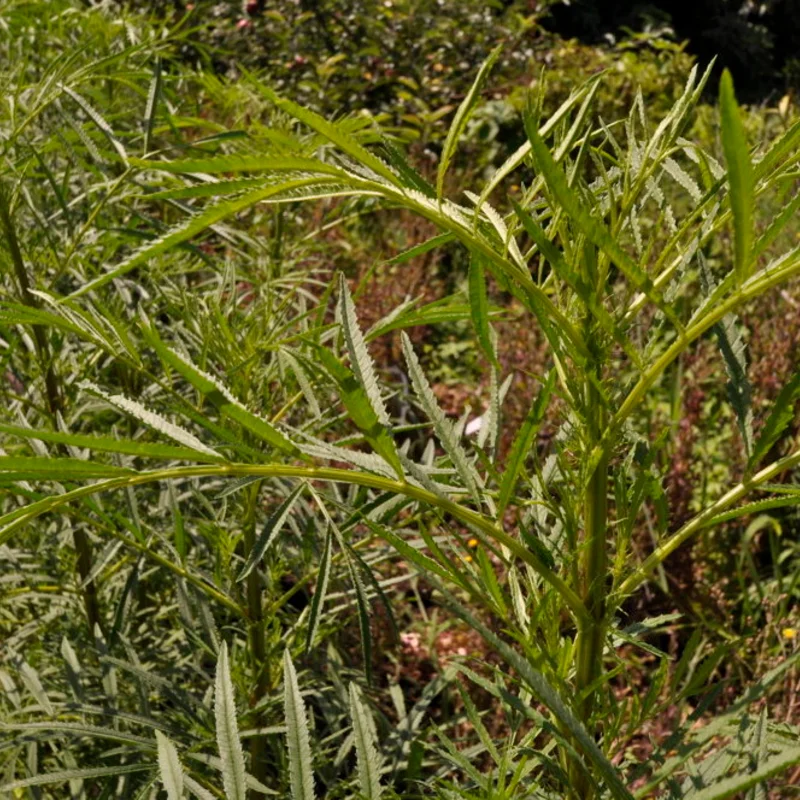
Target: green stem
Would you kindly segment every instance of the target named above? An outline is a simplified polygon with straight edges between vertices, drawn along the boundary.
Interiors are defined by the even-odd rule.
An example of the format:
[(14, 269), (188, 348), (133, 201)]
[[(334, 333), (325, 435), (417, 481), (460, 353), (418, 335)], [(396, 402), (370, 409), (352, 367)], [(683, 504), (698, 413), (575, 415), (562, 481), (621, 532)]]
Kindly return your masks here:
[[(584, 500), (584, 535), (581, 572), (581, 597), (588, 614), (587, 622), (579, 626), (576, 643), (575, 664), (575, 688), (578, 699), (577, 714), (588, 730), (593, 730), (592, 720), (603, 662), (606, 609), (606, 581), (608, 573), (607, 533), (608, 521), (608, 457), (604, 455), (595, 466), (587, 484)], [(587, 381), (587, 418), (590, 435), (595, 442), (602, 438), (606, 420), (606, 413), (595, 382)], [(578, 797), (590, 800), (595, 796), (595, 787), (578, 764), (572, 768), (572, 781)], [(596, 366), (595, 375), (598, 383), (601, 376), (601, 369)]]
[(538, 556), (508, 534), (491, 519), (454, 501), (409, 483), (355, 470), (278, 464), (260, 465), (230, 463), (232, 464), (182, 466), (144, 472), (108, 479), (58, 495), (48, 497), (11, 512), (0, 518), (0, 545), (8, 540), (15, 531), (42, 514), (56, 509), (73, 500), (110, 490), (165, 480), (185, 479), (195, 477), (234, 477), (295, 478), (336, 482), (358, 485), (406, 496), (441, 510), (484, 534), (498, 544), (506, 546), (512, 555), (528, 565), (559, 594), (573, 613), (578, 624), (585, 622), (589, 617), (580, 597), (564, 579), (541, 561)]

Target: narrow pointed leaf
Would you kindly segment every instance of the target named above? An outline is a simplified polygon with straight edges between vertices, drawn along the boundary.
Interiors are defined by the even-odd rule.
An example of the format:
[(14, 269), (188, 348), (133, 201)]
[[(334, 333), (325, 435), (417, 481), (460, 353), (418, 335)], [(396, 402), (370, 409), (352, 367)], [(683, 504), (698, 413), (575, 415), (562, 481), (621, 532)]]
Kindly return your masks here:
[(753, 237), (754, 189), (754, 177), (740, 112), (735, 96), (731, 75), (727, 69), (723, 73), (720, 83), (719, 96), (721, 119), (721, 135), (727, 170), (734, 229), (734, 268), (737, 284), (740, 285), (749, 277), (750, 259)]
[(307, 716), (304, 702), (301, 695), (296, 673), (288, 649), (284, 654), (284, 705), (291, 792), (291, 800), (314, 800), (315, 796), (312, 768), (312, 755), (310, 745)]
[(789, 747), (763, 761), (756, 770), (748, 773), (738, 774), (720, 781), (691, 795), (691, 800), (725, 800), (739, 796), (743, 792), (800, 763), (800, 748), (794, 747)]
[(175, 747), (171, 740), (160, 731), (155, 731), (157, 743), (159, 771), (161, 780), (169, 800), (183, 800), (184, 782), (184, 776), (181, 764)]
[(55, 458), (22, 456), (0, 456), (0, 480), (56, 480), (60, 481), (81, 480), (92, 478), (111, 478), (137, 474), (134, 470), (109, 464), (103, 464), (70, 457)]
[(502, 519), (505, 510), (509, 503), (525, 461), (532, 449), (534, 440), (546, 412), (555, 383), (556, 370), (551, 370), (539, 392), (526, 418), (518, 431), (511, 448), (500, 484), (498, 503), (498, 518)]
[(480, 345), (486, 356), (493, 365), (498, 366), (497, 358), (490, 331), (488, 302), (485, 273), (481, 259), (477, 254), (473, 253), (470, 263), (468, 281), (471, 317), (474, 329)]
[(361, 430), (369, 444), (390, 466), (401, 480), (403, 479), (403, 470), (394, 441), (387, 427), (381, 423), (365, 390), (351, 370), (345, 366), (326, 348), (319, 346), (315, 349), (322, 365), (337, 385), (340, 398), (345, 407), (352, 422)]
[(561, 695), (531, 663), (468, 611), (446, 590), (440, 588), (444, 596), (446, 606), (475, 630), (496, 650), (529, 688), (537, 699), (548, 708), (563, 729), (569, 732), (584, 755), (594, 766), (606, 785), (612, 797), (616, 800), (633, 800), (633, 796), (625, 786), (616, 767), (607, 759), (581, 721), (577, 718)]
[(141, 457), (168, 460), (189, 460), (203, 462), (216, 462), (224, 460), (222, 456), (192, 449), (135, 440), (115, 439), (110, 437), (76, 434), (64, 432), (44, 431), (0, 423), (0, 432), (26, 439), (32, 439), (102, 452), (110, 452)]
[(162, 78), (162, 65), (161, 58), (157, 57), (155, 62), (152, 79), (149, 87), (145, 111), (145, 124), (143, 150), (145, 154), (149, 151), (159, 98), (160, 97)]
[(618, 243), (604, 222), (586, 208), (570, 185), (566, 175), (554, 159), (538, 132), (530, 126), (528, 132), (536, 164), (543, 175), (555, 199), (588, 240), (604, 252), (611, 262), (615, 264), (635, 287), (649, 298), (676, 327), (681, 328), (680, 322), (654, 285), (651, 279), (622, 247)]
[(215, 718), (217, 743), (222, 766), (223, 783), (227, 800), (247, 800), (244, 758), (238, 730), (235, 700), (230, 674), (227, 644), (222, 641), (216, 672), (215, 687)]
[(54, 716), (54, 708), (42, 684), (37, 671), (26, 661), (22, 660), (19, 665), (19, 676), (25, 686), (49, 716)]
[(111, 395), (87, 382), (84, 387), (124, 413), (136, 418), (149, 427), (186, 447), (217, 459), (221, 458), (218, 453), (203, 443), (194, 435), (149, 409), (138, 402), (120, 394)]
[(349, 689), (350, 714), (353, 725), (356, 752), (358, 776), (361, 794), (365, 800), (376, 800), (380, 798), (382, 789), (380, 783), (380, 761), (376, 745), (374, 727), (366, 704), (355, 684), (351, 683)]
[(443, 196), (444, 180), (448, 169), (457, 148), (459, 140), (474, 109), (475, 104), (497, 58), (502, 50), (503, 45), (499, 45), (491, 53), (482, 65), (470, 89), (458, 109), (448, 132), (441, 154), (437, 176), (437, 197), (441, 200)]
[(333, 533), (329, 526), (327, 533), (319, 569), (317, 581), (310, 609), (306, 647), (308, 653), (314, 645), (325, 601), (330, 575), (332, 558)]
[(128, 158), (124, 147), (114, 133), (110, 125), (88, 101), (68, 86), (62, 85), (60, 88), (74, 100), (94, 123), (109, 141), (123, 162), (127, 164)]
[(330, 141), (357, 162), (395, 186), (401, 186), (401, 182), (395, 173), (380, 159), (363, 146), (348, 132), (341, 126), (327, 120), (314, 112), (278, 95), (270, 88), (259, 83), (257, 87), (265, 96), (279, 108)]
[(247, 172), (283, 172), (316, 173), (344, 178), (349, 174), (344, 170), (332, 164), (326, 163), (318, 159), (284, 155), (276, 156), (231, 154), (229, 155), (216, 155), (202, 158), (168, 161), (161, 161), (138, 159), (131, 159), (131, 164), (144, 169), (154, 169), (175, 174), (225, 174)]
[(243, 568), (239, 574), (237, 580), (242, 582), (258, 564), (271, 544), (280, 532), (296, 501), (306, 486), (302, 481), (285, 499), (274, 513), (269, 517), (251, 551)]
[(345, 342), (349, 356), (352, 371), (364, 391), (379, 422), (387, 427), (391, 424), (381, 395), (373, 361), (367, 349), (363, 335), (358, 324), (354, 305), (348, 285), (344, 275), (340, 273), (339, 280), (340, 297), (339, 304), (342, 328)]
[(454, 428), (440, 408), (407, 335), (402, 333), (402, 345), (412, 383), (416, 394), (426, 414), (433, 424), (435, 431), (440, 442), (476, 503), (480, 505), (480, 495), (477, 475), (457, 437)]
[(114, 279), (126, 274), (137, 267), (183, 243), (217, 223), (259, 203), (270, 199), (290, 189), (312, 186), (336, 180), (330, 177), (318, 176), (310, 178), (295, 179), (258, 188), (234, 198), (225, 199), (208, 207), (179, 223), (157, 239), (146, 244), (118, 265), (88, 282), (71, 294), (69, 298), (75, 298), (100, 288)]
[(795, 410), (797, 402), (800, 398), (800, 370), (798, 370), (790, 380), (784, 385), (774, 403), (771, 411), (752, 450), (748, 465), (750, 470), (756, 467), (772, 447), (780, 438), (795, 418)]

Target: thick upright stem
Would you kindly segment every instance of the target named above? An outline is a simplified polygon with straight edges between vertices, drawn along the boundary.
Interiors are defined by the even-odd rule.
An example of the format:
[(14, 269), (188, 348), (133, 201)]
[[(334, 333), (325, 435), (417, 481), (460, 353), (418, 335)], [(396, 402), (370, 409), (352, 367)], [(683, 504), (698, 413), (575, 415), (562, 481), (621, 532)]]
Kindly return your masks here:
[[(249, 573), (246, 580), (246, 587), (249, 624), (249, 644), (251, 664), (255, 678), (254, 683), (253, 699), (255, 703), (267, 694), (269, 687), (269, 674), (266, 653), (261, 577), (260, 571), (256, 568)], [(257, 481), (251, 488), (249, 493), (244, 528), (245, 559), (249, 558), (256, 541), (256, 512), (261, 481)], [(251, 773), (256, 779), (263, 783), (267, 776), (267, 755), (266, 740), (264, 736), (256, 735), (250, 739)], [(265, 722), (258, 717), (255, 721), (255, 727), (261, 727)], [(251, 796), (256, 797), (255, 793), (251, 789)]]
[[(608, 518), (608, 458), (604, 456), (597, 464), (589, 479), (584, 500), (584, 535), (581, 564), (581, 598), (588, 612), (586, 622), (580, 626), (576, 646), (575, 666), (576, 672), (576, 689), (579, 699), (577, 711), (579, 717), (589, 730), (593, 730), (592, 720), (598, 689), (597, 682), (601, 675), (605, 632), (606, 594), (606, 580), (608, 569), (607, 534)], [(591, 444), (587, 452), (592, 453), (594, 443), (602, 439), (606, 422), (606, 413), (595, 385), (590, 380), (587, 384), (587, 414)], [(594, 787), (587, 780), (582, 771), (576, 769), (572, 777), (579, 797), (589, 800), (595, 796)], [(601, 371), (598, 367), (595, 376), (599, 381)]]
[[(596, 468), (590, 480), (584, 504), (585, 523), (584, 560), (582, 572), (582, 597), (589, 613), (590, 621), (580, 633), (577, 657), (577, 675), (578, 691), (582, 693), (597, 680), (601, 673), (606, 599), (607, 553), (606, 533), (607, 529), (607, 498), (608, 464), (604, 458)], [(586, 723), (590, 720), (594, 707), (595, 690), (582, 697), (579, 714)]]

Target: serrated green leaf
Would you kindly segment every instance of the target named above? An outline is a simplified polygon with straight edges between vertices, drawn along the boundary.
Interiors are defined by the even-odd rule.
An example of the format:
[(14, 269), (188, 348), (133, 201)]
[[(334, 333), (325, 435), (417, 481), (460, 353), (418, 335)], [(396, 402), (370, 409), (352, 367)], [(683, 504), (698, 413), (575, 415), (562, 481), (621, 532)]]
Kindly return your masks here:
[(270, 88), (258, 83), (257, 89), (279, 108), (330, 141), (359, 164), (364, 166), (393, 185), (398, 187), (402, 185), (397, 175), (381, 160), (363, 146), (340, 125), (330, 122), (314, 112), (278, 95)]
[(301, 695), (296, 673), (288, 649), (284, 653), (284, 705), (291, 792), (291, 800), (314, 800), (315, 796), (312, 768), (312, 755), (310, 746), (307, 716), (304, 702)]
[(153, 768), (148, 764), (124, 764), (105, 767), (66, 770), (42, 774), (19, 780), (11, 781), (0, 785), (0, 795), (11, 798), (13, 792), (29, 787), (65, 783), (74, 780), (85, 780), (94, 778), (111, 777), (132, 774), (138, 772), (148, 771)]
[(380, 422), (364, 389), (351, 370), (346, 367), (328, 350), (322, 346), (317, 346), (316, 352), (322, 365), (336, 384), (342, 401), (352, 422), (361, 430), (369, 444), (392, 468), (400, 480), (403, 480), (403, 470), (394, 441), (387, 427)]
[(106, 120), (102, 116), (88, 101), (72, 89), (64, 84), (59, 87), (74, 100), (86, 114), (95, 124), (108, 140), (122, 161), (127, 164), (128, 158), (125, 149)]
[(554, 197), (572, 222), (576, 225), (589, 241), (605, 253), (611, 262), (615, 264), (634, 286), (651, 300), (657, 307), (678, 329), (682, 329), (681, 323), (654, 285), (652, 280), (618, 243), (605, 224), (586, 208), (570, 185), (565, 174), (555, 161), (552, 155), (534, 126), (529, 126), (528, 133), (535, 161)]
[(267, 550), (282, 528), (294, 505), (305, 487), (305, 483), (301, 482), (286, 498), (266, 522), (259, 536), (247, 558), (245, 565), (237, 577), (237, 582), (245, 579), (259, 563)]
[(340, 320), (346, 346), (350, 360), (351, 369), (369, 401), (373, 411), (379, 422), (387, 427), (391, 424), (381, 395), (373, 361), (367, 349), (362, 333), (358, 324), (354, 305), (345, 276), (340, 272), (339, 281), (340, 297), (339, 302)]
[(441, 410), (421, 366), (408, 336), (403, 332), (401, 336), (403, 349), (413, 387), (418, 398), (426, 414), (431, 421), (438, 438), (475, 502), (480, 506), (481, 498), (479, 487), (479, 479), (457, 437), (454, 429)]
[(70, 433), (38, 430), (0, 423), (0, 432), (26, 439), (32, 439), (102, 452), (111, 452), (147, 458), (171, 460), (187, 460), (212, 463), (225, 460), (222, 456), (191, 449), (151, 443), (100, 436), (83, 435)]
[(75, 298), (100, 288), (111, 281), (126, 274), (137, 267), (179, 245), (224, 219), (232, 216), (260, 202), (265, 201), (290, 189), (307, 187), (335, 181), (333, 177), (318, 176), (316, 177), (291, 180), (258, 188), (232, 199), (227, 199), (209, 206), (173, 227), (157, 239), (147, 243), (117, 266), (91, 280), (72, 293), (69, 298)]
[(137, 419), (147, 426), (186, 447), (209, 456), (221, 459), (218, 453), (203, 443), (194, 435), (137, 402), (121, 394), (110, 395), (98, 387), (88, 382), (83, 384), (83, 388), (98, 396), (122, 412)]
[(227, 645), (223, 640), (220, 648), (215, 681), (215, 714), (216, 736), (222, 767), (223, 783), (227, 800), (247, 800), (246, 777), (243, 752), (239, 736), (234, 690), (230, 675)]
[(795, 196), (782, 210), (767, 227), (763, 233), (754, 244), (751, 259), (752, 263), (756, 264), (759, 259), (789, 223), (795, 222), (797, 218), (797, 213), (800, 208), (800, 191)]
[(160, 778), (169, 800), (182, 800), (184, 788), (184, 775), (177, 751), (171, 740), (160, 731), (156, 729), (155, 733), (157, 744), (158, 759)]
[(376, 744), (375, 733), (369, 710), (355, 683), (350, 682), (349, 689), (350, 714), (353, 725), (357, 763), (357, 769), (361, 795), (367, 800), (378, 800), (382, 792), (380, 781), (380, 769), (381, 765)]
[(717, 782), (713, 785), (691, 794), (691, 800), (724, 800), (731, 798), (764, 781), (800, 763), (800, 748), (794, 747), (789, 747), (765, 760), (755, 771), (732, 776)]
[(749, 276), (754, 224), (753, 220), (754, 208), (754, 175), (739, 109), (734, 92), (733, 82), (729, 71), (725, 69), (720, 80), (719, 95), (721, 118), (721, 135), (727, 170), (734, 229), (734, 269), (737, 285), (741, 285)]

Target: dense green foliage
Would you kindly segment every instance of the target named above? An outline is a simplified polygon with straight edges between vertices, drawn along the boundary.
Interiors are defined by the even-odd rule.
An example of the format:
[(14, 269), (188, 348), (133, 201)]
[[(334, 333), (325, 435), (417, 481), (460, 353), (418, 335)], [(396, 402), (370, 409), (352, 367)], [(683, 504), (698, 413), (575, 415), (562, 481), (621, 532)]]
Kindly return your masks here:
[[(1, 6), (3, 71), (0, 336), (4, 376), (0, 428), (0, 721), (0, 795), (16, 798), (478, 798), (763, 798), (783, 791), (800, 754), (790, 701), (782, 698), (796, 671), (797, 529), (797, 357), (762, 397), (749, 362), (747, 322), (792, 290), (800, 269), (795, 219), (800, 127), (786, 111), (760, 115), (739, 108), (728, 72), (715, 87), (718, 109), (699, 105), (710, 78), (661, 37), (600, 51), (544, 37), (554, 72), (542, 75), (511, 46), (535, 27), (514, 5), (479, 14), (470, 2), (450, 16), (435, 5), (341, 3), (342, 18), (318, 18), (311, 3), (261, 11), (273, 51), (244, 50), (252, 30), (224, 13), (199, 30), (161, 10), (154, 19), (116, 8), (9, 0)], [(679, 588), (681, 552), (700, 540), (703, 578), (718, 586), (722, 615)], [(419, 76), (374, 85), (364, 74), (365, 43), (383, 41), (382, 58), (421, 63)], [(318, 39), (321, 25), (346, 58), (289, 69), (287, 54)], [(447, 413), (441, 387), (479, 380), (482, 412)], [(459, 30), (476, 61), (456, 70), (445, 58)], [(539, 361), (514, 363), (513, 343), (540, 336)], [(380, 292), (395, 274), (406, 295), (376, 313)], [(236, 82), (210, 71), (242, 52)], [(407, 290), (418, 267), (439, 296)]]

